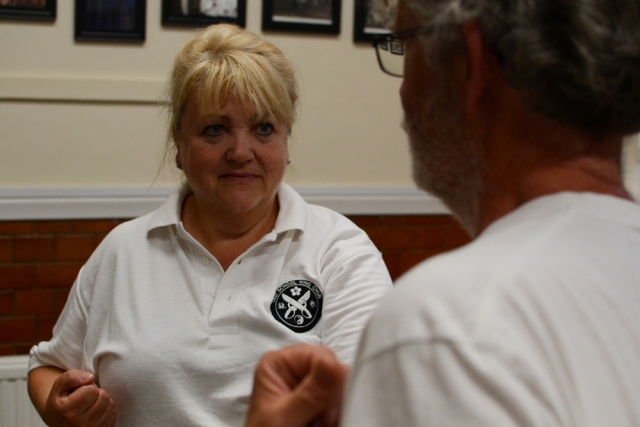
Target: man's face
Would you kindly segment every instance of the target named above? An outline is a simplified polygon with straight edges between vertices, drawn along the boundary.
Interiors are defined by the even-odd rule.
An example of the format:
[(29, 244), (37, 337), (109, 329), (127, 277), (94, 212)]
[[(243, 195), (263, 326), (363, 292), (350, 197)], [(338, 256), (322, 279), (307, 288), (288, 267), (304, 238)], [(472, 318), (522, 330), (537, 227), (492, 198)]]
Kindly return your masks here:
[[(413, 164), (413, 178), (418, 186), (442, 200), (469, 231), (473, 233), (475, 227), (481, 184), (481, 159), (478, 148), (463, 119), (463, 115), (459, 84), (448, 78), (448, 73), (435, 73), (427, 63), (425, 49), (422, 38), (429, 35), (409, 38), (405, 40), (404, 77), (400, 93), (405, 116), (404, 125), (409, 137)], [(405, 1), (400, 1), (396, 20), (395, 31), (417, 28), (423, 25), (405, 5)]]
[[(425, 61), (425, 55), (420, 36), (415, 36), (403, 40), (405, 49), (404, 58), (404, 77), (400, 90), (400, 94), (404, 111), (414, 111), (422, 108), (425, 100), (429, 92), (430, 83), (433, 78), (431, 69), (427, 65)], [(399, 3), (394, 30), (397, 32), (417, 28), (423, 25), (405, 5), (403, 0)]]

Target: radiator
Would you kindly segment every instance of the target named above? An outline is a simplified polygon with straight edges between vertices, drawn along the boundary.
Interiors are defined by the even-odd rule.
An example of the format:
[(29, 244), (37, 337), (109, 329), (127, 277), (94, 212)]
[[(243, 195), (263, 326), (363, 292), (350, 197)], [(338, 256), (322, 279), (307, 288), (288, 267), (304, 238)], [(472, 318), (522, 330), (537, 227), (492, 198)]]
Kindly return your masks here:
[(0, 356), (0, 427), (46, 427), (33, 406), (28, 396), (27, 385), (28, 356)]

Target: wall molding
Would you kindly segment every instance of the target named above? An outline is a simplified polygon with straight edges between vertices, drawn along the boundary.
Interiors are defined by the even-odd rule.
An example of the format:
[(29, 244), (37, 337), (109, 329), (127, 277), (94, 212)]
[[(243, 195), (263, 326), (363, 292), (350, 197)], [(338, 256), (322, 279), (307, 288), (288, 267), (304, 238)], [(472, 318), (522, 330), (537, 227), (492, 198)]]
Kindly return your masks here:
[(146, 78), (120, 78), (116, 77), (108, 78), (80, 76), (40, 76), (34, 75), (28, 76), (0, 75), (0, 100), (24, 100), (39, 101), (112, 102), (151, 104), (158, 104), (162, 102), (166, 81), (162, 79)]
[[(0, 189), (0, 220), (6, 221), (21, 220), (105, 219), (123, 219), (137, 217), (145, 214), (157, 208), (174, 189), (170, 187), (132, 187), (130, 188), (52, 188)], [(397, 215), (448, 214), (449, 212), (439, 200), (415, 188), (403, 187), (295, 187), (307, 202), (327, 207), (346, 215)]]

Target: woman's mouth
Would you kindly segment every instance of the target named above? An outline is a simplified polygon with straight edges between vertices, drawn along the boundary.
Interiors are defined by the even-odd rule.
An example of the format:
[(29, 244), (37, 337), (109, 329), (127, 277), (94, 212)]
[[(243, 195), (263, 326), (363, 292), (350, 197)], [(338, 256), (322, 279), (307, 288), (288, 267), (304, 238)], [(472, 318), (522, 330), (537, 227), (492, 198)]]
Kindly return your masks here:
[(247, 173), (230, 173), (228, 174), (224, 174), (220, 176), (223, 179), (234, 181), (247, 181), (255, 179), (259, 178), (258, 177), (258, 175)]

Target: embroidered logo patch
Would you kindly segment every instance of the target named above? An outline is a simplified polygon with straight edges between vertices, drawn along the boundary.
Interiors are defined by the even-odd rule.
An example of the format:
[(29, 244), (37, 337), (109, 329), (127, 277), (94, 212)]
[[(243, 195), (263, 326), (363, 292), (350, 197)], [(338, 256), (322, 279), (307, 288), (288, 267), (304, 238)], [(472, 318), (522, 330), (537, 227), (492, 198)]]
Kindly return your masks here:
[(272, 300), (270, 308), (273, 316), (276, 320), (295, 332), (301, 333), (309, 331), (317, 324), (321, 317), (322, 312), (323, 296), (321, 290), (312, 282), (305, 280), (294, 280), (285, 283), (278, 287)]

